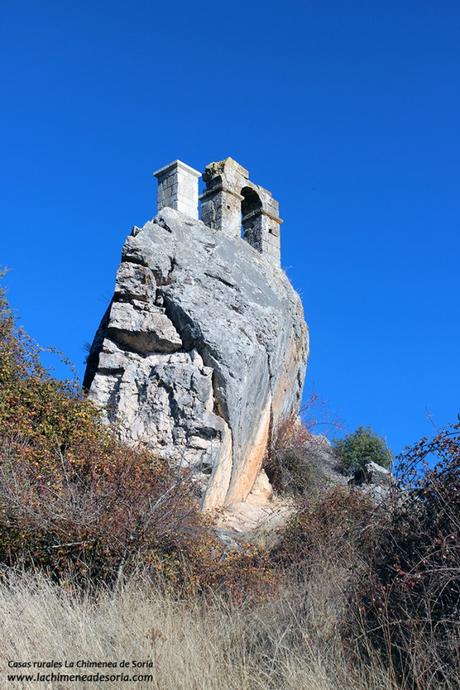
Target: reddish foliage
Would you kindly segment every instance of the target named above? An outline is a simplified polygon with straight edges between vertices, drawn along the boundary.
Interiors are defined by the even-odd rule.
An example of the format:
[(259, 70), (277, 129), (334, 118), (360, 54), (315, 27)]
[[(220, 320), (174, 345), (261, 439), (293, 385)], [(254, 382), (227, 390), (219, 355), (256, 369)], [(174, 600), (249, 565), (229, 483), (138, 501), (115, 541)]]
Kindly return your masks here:
[[(361, 618), (368, 632), (368, 636), (393, 665), (407, 687), (419, 690), (430, 688), (451, 688), (452, 669), (460, 664), (460, 425), (456, 424), (443, 430), (432, 440), (424, 439), (405, 451), (399, 458), (400, 494), (394, 497), (387, 507), (391, 520), (387, 530), (383, 533), (378, 550), (373, 553), (372, 566), (367, 579), (360, 583), (358, 590)], [(411, 664), (416, 650), (417, 670)]]
[(314, 499), (305, 499), (299, 502), (297, 510), (283, 531), (278, 545), (273, 549), (272, 558), (277, 564), (286, 567), (308, 567), (310, 563), (317, 563), (318, 559), (332, 556), (336, 560), (349, 558), (351, 550), (357, 550), (363, 558), (366, 553), (371, 553), (382, 529), (381, 521), (384, 517), (380, 509), (358, 490), (342, 487), (335, 487), (324, 492)]
[(238, 600), (251, 596), (266, 597), (274, 579), (265, 554), (254, 548), (245, 547), (228, 553), (198, 509), (193, 482), (186, 472), (176, 470), (144, 449), (128, 447), (117, 440), (116, 431), (104, 425), (96, 408), (81, 396), (78, 385), (53, 379), (40, 364), (40, 349), (23, 333), (15, 329), (14, 318), (0, 289), (0, 564), (44, 569), (55, 579), (71, 578), (86, 584), (101, 582), (111, 584), (134, 568), (144, 567), (176, 593), (185, 594), (219, 590)]

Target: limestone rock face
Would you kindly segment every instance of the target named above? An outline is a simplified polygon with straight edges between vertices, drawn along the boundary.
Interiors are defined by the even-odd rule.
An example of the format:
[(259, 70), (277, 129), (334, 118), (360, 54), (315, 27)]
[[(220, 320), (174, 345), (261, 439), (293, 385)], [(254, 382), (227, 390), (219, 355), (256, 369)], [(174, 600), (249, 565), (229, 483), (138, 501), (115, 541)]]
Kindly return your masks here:
[(260, 479), (261, 464), (271, 436), (282, 421), (298, 411), (308, 355), (308, 335), (300, 299), (283, 272), (242, 239), (231, 237), (173, 209), (165, 208), (153, 220), (127, 238), (117, 274), (114, 295), (95, 337), (90, 353), (84, 384), (90, 398), (103, 407), (108, 420), (118, 420), (125, 441), (142, 443), (174, 462), (190, 468), (202, 494), (204, 508), (234, 504), (245, 500)]

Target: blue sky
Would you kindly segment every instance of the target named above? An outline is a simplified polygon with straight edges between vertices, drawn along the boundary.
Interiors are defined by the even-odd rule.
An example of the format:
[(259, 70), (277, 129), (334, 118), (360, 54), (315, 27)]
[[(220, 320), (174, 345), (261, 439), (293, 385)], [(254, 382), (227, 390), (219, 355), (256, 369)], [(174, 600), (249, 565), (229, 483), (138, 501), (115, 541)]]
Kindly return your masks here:
[(84, 343), (91, 340), (111, 292), (123, 240), (134, 224), (141, 225), (155, 214), (154, 170), (178, 157), (198, 169), (229, 154), (250, 170), (252, 180), (270, 189), (281, 204), (283, 265), (301, 295), (311, 333), (311, 356), (306, 387), (323, 397), (332, 416), (342, 421), (342, 435), (363, 423), (386, 437), (394, 453), (434, 428), (454, 420), (460, 407), (459, 320), (460, 5), (456, 2), (332, 2), (328, 1), (219, 3), (132, 1), (3, 2), (0, 12), (0, 48), (2, 71), (0, 218), (0, 265), (9, 266), (8, 295), (23, 325), (41, 344), (59, 347), (84, 372)]

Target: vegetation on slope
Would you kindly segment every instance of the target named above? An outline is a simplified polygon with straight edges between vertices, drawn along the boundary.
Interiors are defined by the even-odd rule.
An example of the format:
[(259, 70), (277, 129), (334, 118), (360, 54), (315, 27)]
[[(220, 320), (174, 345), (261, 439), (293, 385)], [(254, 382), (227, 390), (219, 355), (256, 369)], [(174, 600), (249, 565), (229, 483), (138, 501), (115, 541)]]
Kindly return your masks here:
[(391, 452), (386, 445), (385, 441), (371, 429), (360, 426), (356, 431), (342, 439), (335, 441), (335, 449), (341, 469), (348, 473), (356, 475), (360, 473), (365, 473), (367, 464), (373, 462), (385, 468), (390, 468), (393, 459)]
[[(0, 614), (4, 623), (0, 646), (3, 656), (33, 657), (66, 656), (74, 646), (82, 656), (91, 654), (85, 640), (106, 656), (129, 656), (135, 648), (156, 659), (157, 687), (209, 687), (312, 688), (453, 689), (459, 687), (460, 515), (460, 424), (456, 424), (408, 449), (399, 460), (399, 488), (378, 506), (356, 488), (339, 487), (310, 492), (313, 468), (304, 462), (305, 443), (310, 436), (297, 425), (285, 428), (269, 469), (281, 490), (295, 495), (296, 510), (274, 546), (264, 549), (246, 544), (229, 551), (216, 537), (208, 521), (199, 514), (193, 483), (186, 473), (172, 471), (164, 461), (139, 448), (130, 448), (117, 441), (116, 431), (103, 425), (98, 412), (72, 382), (55, 381), (40, 365), (38, 348), (18, 329), (4, 295), (0, 292), (0, 567)], [(387, 458), (385, 447), (361, 433), (350, 443), (352, 464)], [(52, 636), (47, 620), (65, 621), (60, 639)], [(83, 621), (84, 635), (76, 641), (74, 620)], [(120, 621), (131, 619), (135, 628), (124, 636)], [(12, 615), (22, 600), (23, 617)], [(188, 644), (180, 643), (185, 625)], [(18, 576), (18, 567), (33, 574)]]
[(265, 591), (271, 579), (265, 566), (266, 555), (253, 548), (228, 555), (199, 511), (196, 493), (188, 472), (171, 469), (165, 461), (142, 448), (128, 447), (117, 439), (116, 430), (103, 424), (98, 411), (73, 382), (55, 380), (39, 363), (40, 350), (22, 331), (17, 329), (4, 293), (0, 291), (0, 564), (43, 570), (57, 581), (112, 585), (141, 564), (152, 577), (162, 578), (172, 590), (190, 593), (223, 585), (236, 596), (242, 596), (246, 586), (255, 591)]

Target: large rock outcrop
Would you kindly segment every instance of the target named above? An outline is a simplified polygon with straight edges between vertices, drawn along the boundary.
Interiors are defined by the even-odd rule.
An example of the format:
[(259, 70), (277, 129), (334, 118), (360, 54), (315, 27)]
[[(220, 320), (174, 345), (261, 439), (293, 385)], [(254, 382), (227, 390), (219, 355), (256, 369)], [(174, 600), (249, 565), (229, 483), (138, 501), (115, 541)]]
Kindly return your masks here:
[(114, 295), (95, 337), (90, 353), (84, 384), (92, 400), (103, 406), (108, 420), (117, 420), (125, 440), (145, 444), (174, 463), (189, 467), (202, 494), (204, 508), (235, 504), (245, 500), (260, 475), (262, 461), (271, 437), (280, 423), (299, 409), (308, 352), (308, 336), (300, 300), (283, 271), (242, 239), (231, 237), (171, 208), (165, 208), (141, 229), (135, 228), (125, 243), (117, 275)]

